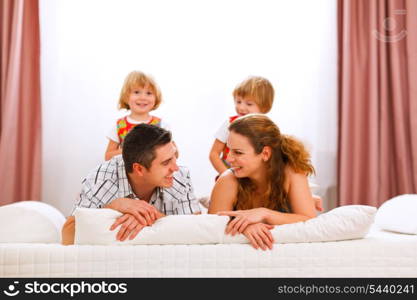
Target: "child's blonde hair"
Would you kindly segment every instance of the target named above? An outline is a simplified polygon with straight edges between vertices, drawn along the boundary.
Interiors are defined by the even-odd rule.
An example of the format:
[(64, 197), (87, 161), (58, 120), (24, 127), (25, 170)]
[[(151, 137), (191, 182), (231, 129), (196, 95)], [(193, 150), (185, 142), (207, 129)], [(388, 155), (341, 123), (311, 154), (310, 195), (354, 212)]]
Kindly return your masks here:
[(119, 109), (130, 109), (128, 102), (128, 98), (133, 88), (138, 88), (138, 87), (142, 88), (146, 87), (150, 88), (155, 95), (155, 104), (152, 110), (154, 110), (158, 108), (162, 100), (161, 92), (159, 88), (154, 79), (150, 76), (142, 72), (138, 71), (133, 71), (128, 74), (125, 80), (121, 91), (118, 105)]
[(274, 90), (272, 85), (266, 78), (255, 76), (251, 76), (238, 85), (233, 92), (233, 96), (236, 100), (237, 97), (243, 97), (241, 98), (249, 97), (258, 105), (262, 113), (266, 113), (271, 110), (274, 98)]

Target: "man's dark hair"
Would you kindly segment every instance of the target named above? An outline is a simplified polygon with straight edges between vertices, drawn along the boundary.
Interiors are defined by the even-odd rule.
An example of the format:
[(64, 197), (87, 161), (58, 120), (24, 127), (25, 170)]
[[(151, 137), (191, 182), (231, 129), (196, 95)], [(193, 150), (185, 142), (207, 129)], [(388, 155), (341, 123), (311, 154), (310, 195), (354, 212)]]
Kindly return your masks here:
[(145, 167), (148, 170), (156, 156), (155, 151), (157, 147), (168, 143), (172, 140), (171, 132), (154, 125), (143, 124), (139, 124), (130, 131), (125, 138), (122, 149), (122, 155), (127, 173), (131, 173), (133, 170), (133, 164), (138, 163)]

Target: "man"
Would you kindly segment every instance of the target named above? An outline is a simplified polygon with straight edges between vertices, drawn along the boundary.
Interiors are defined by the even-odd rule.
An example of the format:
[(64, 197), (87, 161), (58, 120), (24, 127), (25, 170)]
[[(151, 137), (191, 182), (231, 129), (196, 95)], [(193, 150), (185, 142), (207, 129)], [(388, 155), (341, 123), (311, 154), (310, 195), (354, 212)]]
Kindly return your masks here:
[[(153, 125), (141, 124), (133, 128), (126, 137), (123, 145), (122, 156), (115, 156), (110, 160), (101, 164), (84, 179), (82, 190), (73, 211), (78, 207), (97, 208), (111, 208), (124, 214), (109, 228), (112, 230), (121, 225), (116, 238), (122, 241), (128, 238), (132, 239), (146, 226), (150, 226), (158, 219), (166, 215), (183, 214), (196, 214), (201, 213), (199, 203), (194, 195), (189, 173), (186, 168), (178, 167), (176, 163), (177, 155), (177, 150), (169, 131)], [(62, 231), (62, 243), (66, 245), (73, 244), (75, 232), (75, 216), (70, 216), (64, 225)]]

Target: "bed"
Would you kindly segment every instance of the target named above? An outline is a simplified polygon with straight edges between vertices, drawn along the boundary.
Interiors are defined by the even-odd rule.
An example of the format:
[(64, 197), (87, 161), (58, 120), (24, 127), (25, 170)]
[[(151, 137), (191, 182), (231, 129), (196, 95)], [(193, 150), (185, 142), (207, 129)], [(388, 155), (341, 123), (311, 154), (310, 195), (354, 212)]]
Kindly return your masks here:
[(59, 244), (44, 244), (24, 243), (0, 244), (0, 277), (81, 277), (85, 278), (108, 277), (417, 277), (417, 236), (387, 232), (373, 226), (365, 238), (356, 240), (329, 242), (276, 244), (271, 251), (254, 250), (249, 244), (176, 245), (132, 245), (126, 246), (110, 245), (85, 245), (63, 246)]
[(339, 207), (307, 221), (277, 226), (271, 232), (277, 242), (272, 250), (265, 251), (253, 249), (243, 235), (232, 237), (223, 233), (229, 217), (210, 215), (168, 216), (157, 221), (154, 225), (144, 228), (134, 240), (122, 243), (115, 240), (116, 231), (111, 232), (107, 229), (121, 213), (108, 209), (78, 209), (75, 214), (76, 222), (76, 245), (64, 246), (60, 244), (61, 229), (65, 219), (61, 212), (47, 204), (35, 201), (22, 202), (0, 207), (0, 277), (12, 278), (33, 277), (56, 278), (60, 277), (83, 278), (106, 278), (139, 277), (143, 278), (182, 277), (263, 277), (417, 277), (417, 221), (414, 216), (417, 209), (417, 194), (390, 200), (379, 208), (357, 205)]

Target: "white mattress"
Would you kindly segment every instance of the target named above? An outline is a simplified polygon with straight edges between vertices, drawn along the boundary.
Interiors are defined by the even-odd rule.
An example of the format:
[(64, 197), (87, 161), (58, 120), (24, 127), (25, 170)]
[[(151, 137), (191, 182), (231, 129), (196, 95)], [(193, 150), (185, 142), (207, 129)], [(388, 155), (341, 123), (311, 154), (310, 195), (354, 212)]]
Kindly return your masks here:
[(0, 244), (0, 277), (417, 277), (417, 236), (378, 231), (374, 227), (365, 239), (322, 243), (275, 244), (272, 251), (255, 250), (246, 244), (184, 245), (147, 245), (125, 246), (63, 246), (56, 244)]

